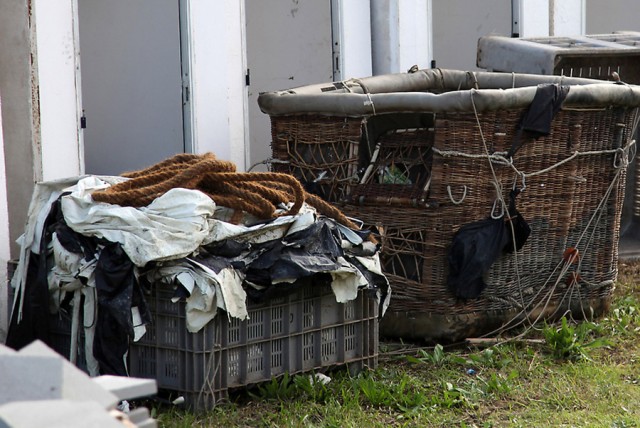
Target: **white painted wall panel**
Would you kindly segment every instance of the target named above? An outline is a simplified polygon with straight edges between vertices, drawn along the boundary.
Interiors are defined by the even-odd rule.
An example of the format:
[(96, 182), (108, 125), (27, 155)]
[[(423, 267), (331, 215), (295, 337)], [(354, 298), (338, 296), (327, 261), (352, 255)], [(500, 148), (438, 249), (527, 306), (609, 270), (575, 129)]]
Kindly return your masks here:
[(520, 37), (545, 37), (549, 36), (549, 0), (520, 0)]
[(234, 162), (240, 171), (245, 169), (245, 105), (246, 101), (244, 47), (243, 43), (244, 23), (243, 0), (191, 0), (189, 11), (192, 60), (192, 95), (194, 148), (197, 153), (212, 152), (220, 158)]
[(550, 35), (557, 36), (572, 36), (585, 34), (585, 0), (556, 0), (552, 2), (554, 18), (553, 21), (553, 32), (550, 31)]
[(438, 67), (465, 70), (477, 70), (476, 64), (477, 46), (478, 39), (482, 36), (492, 34), (511, 36), (511, 0), (484, 0), (480, 1), (458, 0), (433, 0), (433, 53)]
[(640, 31), (640, 0), (585, 0), (586, 5), (585, 9), (586, 21), (586, 34), (599, 34), (608, 33), (616, 31)]
[(400, 2), (399, 19), (399, 44), (400, 50), (399, 67), (399, 71), (406, 71), (415, 64), (420, 68), (429, 68), (432, 56), (431, 41), (431, 0), (404, 0)]
[(415, 64), (420, 68), (429, 68), (433, 56), (432, 33), (432, 0), (372, 0), (371, 7), (373, 62), (373, 71), (375, 75), (391, 73), (405, 72)]
[(371, 34), (370, 5), (370, 0), (338, 0), (335, 4), (338, 10), (333, 9), (333, 13), (338, 15), (333, 17), (333, 22), (336, 23), (336, 17), (339, 21), (338, 25), (340, 49), (340, 67), (341, 79), (346, 80), (352, 78), (366, 77), (372, 75)]
[[(0, 343), (4, 343), (8, 330), (8, 324), (7, 315), (9, 310), (9, 306), (7, 292), (8, 282), (7, 273), (7, 262), (11, 259), (10, 254), (9, 214), (8, 205), (4, 149), (2, 119), (2, 115), (0, 114)], [(0, 112), (2, 111), (2, 101), (0, 98)]]
[[(305, 0), (271, 0), (267, 3), (253, 0), (246, 0), (247, 51), (248, 66), (251, 71), (251, 84), (249, 88), (250, 158), (251, 165), (269, 159), (271, 155), (271, 137), (269, 117), (260, 111), (257, 104), (257, 98), (260, 92), (285, 89), (333, 80), (332, 51), (332, 21), (330, 1)], [(262, 166), (258, 170), (266, 168)]]
[[(32, 118), (32, 91), (31, 32), (29, 28), (29, 10), (26, 3), (13, 0), (0, 0), (0, 40), (4, 41), (0, 45), (0, 94), (3, 104), (1, 114), (4, 125), (2, 137), (4, 142), (3, 156), (11, 161), (5, 164), (8, 196), (10, 239), (13, 254), (17, 256), (19, 248), (15, 241), (22, 233), (31, 197), (32, 185), (35, 176), (34, 147), (32, 143), (34, 136), (34, 128)], [(37, 169), (40, 170), (41, 166), (38, 158)]]
[(82, 141), (79, 129), (77, 68), (78, 68), (75, 16), (76, 0), (34, 0), (35, 10), (38, 76), (40, 100), (40, 123), (42, 175), (43, 181), (77, 175), (83, 171)]
[(179, 14), (178, 0), (78, 0), (82, 75), (83, 108), (87, 117), (87, 128), (84, 132), (87, 172), (94, 174), (114, 174), (146, 167), (184, 150), (182, 107), (182, 91)]

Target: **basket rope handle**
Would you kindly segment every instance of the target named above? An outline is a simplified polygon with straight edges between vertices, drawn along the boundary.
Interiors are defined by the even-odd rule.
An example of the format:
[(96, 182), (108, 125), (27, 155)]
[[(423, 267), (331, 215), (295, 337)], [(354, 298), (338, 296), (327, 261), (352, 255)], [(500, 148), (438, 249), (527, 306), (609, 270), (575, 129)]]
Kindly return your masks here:
[(454, 205), (459, 205), (463, 202), (466, 197), (467, 193), (467, 186), (463, 184), (463, 192), (462, 197), (458, 200), (456, 201), (453, 196), (451, 190), (451, 186), (447, 184), (447, 192), (449, 197), (451, 201)]

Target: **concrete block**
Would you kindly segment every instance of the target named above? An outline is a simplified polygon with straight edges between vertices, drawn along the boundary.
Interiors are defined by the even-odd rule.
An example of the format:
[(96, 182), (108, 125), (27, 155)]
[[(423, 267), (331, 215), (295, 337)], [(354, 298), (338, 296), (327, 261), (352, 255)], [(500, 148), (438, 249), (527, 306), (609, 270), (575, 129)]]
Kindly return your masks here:
[(116, 419), (98, 403), (90, 401), (81, 402), (65, 400), (43, 400), (39, 401), (18, 401), (6, 404), (0, 406), (0, 428), (31, 428), (36, 427), (59, 428), (84, 428), (89, 427), (112, 428), (123, 428), (123, 424)]
[[(98, 403), (104, 408), (114, 408), (120, 400), (113, 394), (107, 391), (95, 382), (86, 374), (40, 341), (35, 341), (23, 348), (13, 357), (0, 357), (0, 365), (9, 375), (13, 374), (23, 379), (28, 379), (29, 385), (38, 384), (45, 386), (57, 394), (49, 398), (60, 398), (75, 401), (92, 401)], [(33, 394), (41, 396), (44, 392), (40, 387), (38, 392), (33, 390)], [(45, 371), (39, 365), (45, 366), (51, 371)]]
[(135, 409), (128, 413), (129, 420), (139, 428), (157, 428), (157, 422), (150, 417), (149, 410), (143, 407), (139, 408)]
[(59, 359), (46, 356), (24, 356), (17, 353), (11, 355), (0, 355), (0, 378), (3, 386), (0, 390), (0, 404), (21, 400), (42, 400), (63, 398), (62, 387), (63, 383), (62, 376), (62, 363)]
[(104, 375), (91, 379), (98, 385), (105, 390), (115, 395), (120, 400), (126, 400), (149, 396), (157, 393), (157, 384), (155, 379), (149, 379)]
[(0, 357), (4, 355), (12, 355), (16, 353), (16, 351), (0, 343)]

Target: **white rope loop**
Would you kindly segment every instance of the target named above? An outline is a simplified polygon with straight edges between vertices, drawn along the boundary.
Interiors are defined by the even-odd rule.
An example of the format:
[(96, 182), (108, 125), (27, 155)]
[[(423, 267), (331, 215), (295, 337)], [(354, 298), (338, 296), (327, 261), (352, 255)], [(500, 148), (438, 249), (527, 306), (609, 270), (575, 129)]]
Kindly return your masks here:
[(451, 186), (447, 184), (447, 192), (449, 197), (451, 201), (454, 205), (459, 205), (463, 202), (466, 197), (467, 193), (467, 186), (463, 184), (463, 192), (462, 196), (459, 200), (455, 200), (453, 197), (451, 190)]

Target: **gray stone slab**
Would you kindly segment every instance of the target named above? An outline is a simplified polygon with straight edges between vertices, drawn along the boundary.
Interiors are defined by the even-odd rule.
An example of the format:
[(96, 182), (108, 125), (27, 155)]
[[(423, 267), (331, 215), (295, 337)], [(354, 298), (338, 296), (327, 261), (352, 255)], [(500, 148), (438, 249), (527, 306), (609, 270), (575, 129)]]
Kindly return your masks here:
[(0, 390), (0, 404), (21, 400), (34, 400), (57, 399), (62, 398), (63, 394), (62, 387), (63, 383), (62, 376), (62, 363), (59, 359), (46, 356), (26, 356), (16, 353), (12, 355), (0, 355), (0, 378), (3, 386)]
[(128, 414), (129, 420), (139, 428), (157, 428), (157, 423), (154, 419), (150, 417), (149, 410), (143, 407), (141, 407), (133, 410)]
[(112, 428), (123, 428), (123, 424), (118, 421), (106, 410), (99, 404), (91, 401), (81, 402), (65, 400), (43, 400), (39, 401), (17, 401), (0, 406), (0, 428), (32, 428), (36, 427), (59, 428), (85, 428), (89, 427)]
[(0, 356), (5, 355), (12, 355), (16, 353), (16, 351), (2, 344), (0, 344)]
[[(53, 372), (48, 376), (38, 371), (43, 380), (47, 380), (47, 386), (55, 380), (59, 378), (57, 387), (61, 389), (60, 396), (54, 398), (61, 398), (76, 401), (85, 401), (90, 400), (99, 404), (105, 408), (114, 408), (120, 400), (113, 394), (103, 388), (92, 380), (88, 375), (40, 341), (35, 341), (20, 350), (17, 355), (27, 359), (22, 363), (14, 363), (19, 365), (15, 369), (37, 382), (38, 377), (34, 377), (29, 372), (37, 369), (29, 362), (29, 358), (38, 357), (42, 359), (50, 359), (58, 362), (60, 367), (57, 372)], [(5, 358), (0, 357), (0, 362)]]
[(155, 379), (149, 379), (125, 377), (117, 376), (105, 375), (93, 378), (93, 381), (105, 390), (115, 395), (120, 400), (126, 400), (153, 395), (157, 393), (157, 385)]

